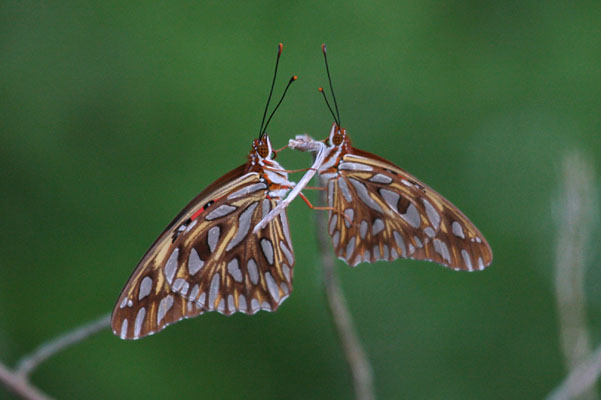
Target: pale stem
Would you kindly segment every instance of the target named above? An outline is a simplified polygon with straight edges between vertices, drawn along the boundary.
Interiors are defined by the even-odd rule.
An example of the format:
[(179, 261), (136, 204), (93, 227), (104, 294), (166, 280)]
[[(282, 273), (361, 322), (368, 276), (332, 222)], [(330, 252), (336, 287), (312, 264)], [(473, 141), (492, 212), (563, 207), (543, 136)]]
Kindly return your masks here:
[(562, 163), (561, 190), (559, 198), (555, 205), (555, 213), (558, 235), (555, 254), (555, 284), (557, 305), (560, 325), (559, 332), (561, 347), (564, 356), (566, 367), (570, 374), (561, 388), (556, 389), (551, 397), (556, 399), (571, 398), (577, 394), (579, 399), (598, 399), (598, 393), (594, 384), (599, 375), (599, 362), (598, 357), (583, 363), (591, 353), (590, 335), (586, 313), (586, 300), (585, 287), (586, 267), (589, 262), (592, 230), (599, 223), (598, 210), (598, 191), (595, 186), (594, 169), (580, 153), (575, 152), (565, 155)]
[[(328, 213), (318, 211), (316, 219), (318, 246), (321, 257), (321, 261), (323, 268), (323, 281), (327, 300), (332, 320), (351, 373), (356, 399), (361, 400), (371, 400), (375, 398), (371, 365), (361, 345), (339, 281), (335, 269), (335, 258), (331, 241), (327, 234)], [(321, 205), (326, 205), (326, 191), (321, 191)]]
[(23, 357), (17, 364), (17, 373), (21, 376), (26, 377), (40, 364), (57, 353), (83, 340), (105, 328), (110, 326), (110, 314), (106, 314), (97, 319), (63, 334), (42, 344), (30, 354)]
[(8, 369), (4, 364), (0, 363), (0, 380), (8, 389), (22, 398), (28, 400), (49, 400), (51, 398), (34, 386), (28, 381), (26, 376), (20, 375), (15, 372)]
[(253, 234), (255, 234), (272, 220), (278, 216), (290, 204), (292, 200), (299, 195), (315, 174), (317, 170), (322, 164), (325, 157), (325, 153), (326, 145), (322, 142), (316, 141), (307, 135), (299, 135), (294, 139), (289, 139), (289, 146), (290, 148), (302, 151), (310, 151), (316, 153), (314, 162), (310, 169), (305, 173), (301, 179), (290, 192), (287, 197), (283, 200), (258, 223), (253, 230)]

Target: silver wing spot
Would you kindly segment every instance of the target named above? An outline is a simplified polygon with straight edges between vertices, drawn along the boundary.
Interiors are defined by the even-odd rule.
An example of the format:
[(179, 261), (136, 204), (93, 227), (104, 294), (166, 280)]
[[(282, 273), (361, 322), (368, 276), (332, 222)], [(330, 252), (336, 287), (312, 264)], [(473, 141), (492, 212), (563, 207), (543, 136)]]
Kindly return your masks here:
[(229, 204), (222, 204), (222, 205), (218, 207), (209, 213), (205, 218), (205, 219), (210, 221), (227, 215), (231, 213), (236, 210), (236, 207), (228, 205)]
[(386, 175), (378, 173), (369, 179), (370, 182), (385, 184), (389, 184), (392, 182), (392, 178)]
[(204, 265), (204, 261), (202, 261), (199, 257), (198, 253), (194, 247), (192, 247), (189, 258), (188, 263), (188, 268), (189, 274), (193, 276), (194, 275), (200, 271)]
[(232, 277), (235, 281), (241, 283), (243, 279), (241, 270), (239, 266), (238, 258), (234, 258), (227, 264), (227, 268), (228, 272)]
[(141, 332), (142, 326), (146, 313), (146, 309), (145, 307), (141, 307), (138, 312), (136, 317), (134, 329), (134, 338), (138, 338)]
[(346, 259), (350, 259), (351, 255), (354, 253), (355, 247), (355, 237), (352, 237), (347, 244), (346, 249)]
[(251, 185), (245, 186), (237, 191), (233, 193), (228, 196), (228, 200), (230, 200), (241, 197), (259, 190), (265, 189), (268, 187), (263, 183), (256, 183)]
[(351, 225), (353, 220), (354, 214), (354, 210), (351, 208), (349, 208), (344, 211), (345, 216), (345, 224), (347, 228), (350, 228)]
[(163, 319), (166, 314), (171, 308), (173, 306), (174, 300), (173, 296), (171, 295), (167, 295), (160, 301), (157, 313), (157, 325), (160, 325)]
[(211, 281), (209, 292), (208, 304), (207, 307), (209, 310), (213, 310), (215, 301), (219, 292), (220, 281), (221, 277), (220, 278), (220, 273), (215, 273)]
[(377, 218), (376, 218), (373, 223), (372, 229), (372, 233), (374, 236), (376, 235), (385, 229), (385, 225), (381, 219)]
[(178, 264), (178, 258), (179, 250), (177, 247), (172, 253), (167, 262), (164, 268), (164, 271), (166, 279), (170, 285), (174, 277)]
[(352, 203), (352, 197), (348, 187), (345, 179), (343, 178), (339, 178), (338, 181), (338, 185), (341, 192), (343, 196), (348, 203)]
[(264, 274), (266, 283), (271, 296), (275, 301), (277, 303), (279, 302), (280, 298), (279, 290), (277, 285), (274, 279), (270, 273), (271, 272), (267, 272)]
[(400, 196), (398, 193), (385, 189), (380, 189), (379, 192), (382, 197), (389, 206), (393, 211), (398, 213), (398, 209), (397, 207)]
[(241, 213), (238, 219), (238, 229), (235, 235), (226, 247), (226, 251), (229, 251), (241, 242), (247, 235), (250, 228), (252, 217), (254, 211), (258, 205), (258, 202), (255, 202), (249, 205), (245, 211)]
[(291, 252), (283, 241), (280, 241), (279, 243), (280, 247), (286, 258), (289, 263), (292, 264), (294, 263), (294, 258), (292, 252)]
[(473, 271), (472, 263), (471, 262), (471, 258), (468, 252), (464, 249), (462, 249), (461, 252), (461, 254), (468, 270), (471, 271)]
[(262, 238), (260, 242), (261, 248), (265, 257), (270, 265), (273, 265), (274, 259), (274, 251), (273, 246), (270, 240), (265, 238)]
[(350, 182), (354, 187), (360, 199), (369, 207), (376, 211), (383, 213), (383, 211), (379, 204), (373, 200), (373, 199), (369, 194), (367, 189), (365, 185), (359, 181), (353, 178), (349, 178)]
[(440, 216), (434, 207), (427, 199), (423, 198), (422, 199), (422, 200), (425, 206), (427, 216), (433, 226), (435, 230), (438, 230), (440, 222)]
[(371, 171), (374, 169), (370, 166), (365, 164), (360, 163), (348, 162), (341, 162), (338, 167), (338, 170), (342, 170), (363, 171)]
[(366, 234), (368, 229), (368, 225), (367, 221), (363, 220), (362, 220), (360, 224), (360, 235), (361, 239), (365, 239)]
[(149, 276), (145, 276), (142, 280), (139, 291), (139, 300), (141, 300), (150, 294), (150, 292), (152, 288), (152, 280)]
[(456, 221), (453, 221), (451, 225), (452, 229), (452, 232), (454, 235), (463, 239), (465, 239), (465, 235), (464, 234), (463, 229), (460, 223)]
[(220, 227), (218, 226), (214, 226), (210, 230), (209, 229), (207, 242), (209, 247), (210, 252), (213, 253), (220, 237)]
[(257, 265), (254, 259), (250, 258), (247, 263), (247, 268), (250, 280), (255, 285), (257, 285), (259, 281), (259, 277), (258, 272)]
[(405, 213), (400, 216), (410, 225), (415, 228), (419, 228), (421, 224), (421, 219), (419, 213), (417, 209), (413, 203), (410, 203)]

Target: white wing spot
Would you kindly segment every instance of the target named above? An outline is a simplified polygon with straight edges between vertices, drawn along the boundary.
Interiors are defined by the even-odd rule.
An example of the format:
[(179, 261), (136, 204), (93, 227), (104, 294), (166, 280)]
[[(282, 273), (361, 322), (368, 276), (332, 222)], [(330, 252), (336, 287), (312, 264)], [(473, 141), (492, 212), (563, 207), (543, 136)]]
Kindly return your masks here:
[(226, 251), (230, 251), (234, 247), (240, 243), (247, 235), (250, 228), (252, 217), (254, 211), (258, 205), (258, 202), (254, 202), (243, 212), (240, 215), (238, 219), (238, 229), (235, 235), (226, 247)]
[(375, 183), (388, 184), (392, 182), (392, 178), (386, 175), (378, 173), (368, 180)]
[(376, 235), (385, 229), (385, 225), (381, 219), (378, 218), (374, 220), (372, 228), (372, 233), (374, 236)]
[(197, 295), (198, 296), (200, 289), (200, 287), (198, 283), (196, 284), (195, 284), (190, 293), (190, 299), (196, 299)]
[(278, 287), (274, 279), (270, 273), (271, 272), (267, 272), (264, 274), (268, 289), (272, 298), (274, 299), (277, 304), (280, 300), (280, 296)]
[(373, 254), (374, 258), (376, 261), (381, 259), (379, 245), (376, 244), (373, 248)]
[(188, 263), (188, 270), (190, 275), (194, 275), (200, 271), (204, 265), (204, 261), (201, 260), (196, 249), (192, 247), (189, 258)]
[(255, 314), (260, 308), (259, 303), (257, 299), (253, 298), (251, 301), (251, 310), (252, 314)]
[(349, 260), (351, 256), (354, 252), (355, 248), (355, 237), (352, 237), (347, 244), (346, 249), (346, 259)]
[(138, 312), (136, 317), (134, 329), (134, 338), (138, 338), (141, 332), (142, 326), (146, 313), (146, 308), (142, 306)]
[(406, 257), (405, 243), (404, 242), (402, 235), (400, 234), (396, 231), (394, 231), (393, 234), (394, 237), (397, 245), (399, 248), (403, 257)]
[(287, 260), (290, 264), (293, 264), (294, 262), (294, 258), (292, 252), (291, 252), (283, 241), (280, 241), (279, 245)]
[(434, 207), (427, 199), (423, 198), (422, 200), (425, 206), (427, 216), (433, 226), (435, 230), (438, 230), (440, 222), (440, 216)]
[(408, 181), (404, 179), (401, 179), (401, 181), (405, 186), (412, 187), (413, 185)]
[(379, 192), (382, 197), (392, 210), (398, 213), (398, 207), (397, 207), (400, 196), (399, 194), (393, 191), (385, 189), (380, 189)]
[(227, 215), (231, 213), (236, 210), (236, 207), (228, 205), (229, 204), (223, 204), (212, 211), (204, 218), (207, 220), (213, 220)]
[(287, 281), (290, 282), (291, 280), (291, 271), (287, 264), (282, 264), (282, 270)]
[(424, 233), (429, 237), (431, 238), (435, 236), (435, 231), (429, 226), (424, 229)]
[(388, 260), (389, 258), (389, 249), (388, 245), (384, 244), (382, 246), (382, 255), (384, 260)]
[(339, 180), (338, 178), (338, 185), (343, 196), (348, 203), (352, 203), (352, 197), (350, 191), (344, 178), (340, 178)]
[(220, 278), (220, 273), (215, 273), (211, 281), (209, 292), (208, 304), (207, 307), (209, 310), (213, 310), (215, 305), (215, 301), (217, 298), (219, 291), (220, 282), (221, 276)]
[(271, 306), (268, 302), (264, 301), (261, 306), (261, 310), (262, 309), (266, 311), (270, 311), (272, 310)]
[(329, 229), (329, 233), (332, 234), (333, 234), (334, 230), (335, 230), (337, 222), (337, 214), (333, 214), (330, 220)]
[(184, 280), (186, 279), (178, 278), (174, 281), (174, 282), (172, 286), (172, 290), (186, 296), (189, 288), (189, 284)]
[(471, 258), (468, 252), (464, 249), (462, 249), (461, 252), (461, 254), (463, 258), (467, 268), (469, 271), (473, 271), (473, 267), (471, 262)]
[(371, 262), (371, 254), (369, 250), (365, 250), (363, 257), (364, 261), (372, 263)]
[(244, 187), (233, 193), (228, 196), (228, 200), (234, 199), (254, 192), (260, 190), (265, 189), (268, 187), (263, 183), (254, 183), (256, 184), (249, 185)]
[(410, 243), (408, 246), (409, 250), (409, 253), (407, 254), (412, 255), (415, 251), (415, 247)]
[(368, 229), (368, 225), (367, 221), (363, 220), (362, 220), (360, 224), (360, 235), (361, 239), (365, 239), (366, 234)]
[(262, 202), (262, 218), (266, 218), (266, 217), (270, 211), (271, 207), (271, 205), (270, 200), (266, 198)]
[(120, 336), (123, 340), (124, 339), (127, 337), (128, 324), (128, 320), (126, 319), (124, 319), (121, 328)]
[(270, 240), (265, 238), (262, 238), (260, 242), (261, 248), (265, 257), (270, 265), (272, 265), (274, 261), (274, 251), (273, 246)]
[(280, 218), (282, 225), (282, 229), (286, 238), (287, 242), (287, 243), (291, 244), (292, 243), (289, 230), (286, 213), (282, 213), (280, 214)]
[(484, 267), (483, 261), (481, 257), (478, 257), (478, 266), (479, 270), (484, 270), (485, 266)]
[(248, 310), (247, 309), (247, 305), (245, 296), (241, 294), (238, 298), (238, 309), (244, 311)]
[(227, 264), (227, 268), (228, 272), (233, 278), (235, 281), (241, 283), (243, 279), (241, 270), (239, 266), (238, 258), (234, 258)]
[(251, 281), (254, 285), (257, 285), (259, 280), (257, 265), (254, 259), (250, 258), (248, 261), (247, 266), (248, 273)]
[(227, 300), (227, 304), (228, 310), (232, 312), (235, 311), (236, 308), (235, 307), (234, 298), (232, 294), (229, 294)]
[(417, 209), (413, 203), (410, 203), (408, 207), (407, 208), (406, 213), (402, 214), (401, 215), (402, 218), (410, 225), (415, 228), (419, 228), (421, 224), (421, 219), (419, 213)]
[(369, 207), (376, 211), (383, 213), (383, 211), (379, 204), (370, 196), (368, 191), (365, 185), (354, 178), (350, 178), (349, 180), (354, 187), (360, 199)]
[(207, 242), (209, 247), (210, 252), (213, 253), (220, 237), (220, 227), (218, 226), (214, 226), (210, 230), (209, 229)]
[(454, 220), (451, 226), (452, 228), (452, 232), (454, 235), (463, 239), (465, 239), (465, 235), (464, 234), (463, 229), (460, 223)]
[(126, 306), (128, 299), (127, 297), (124, 297), (120, 305), (121, 310), (122, 309)]
[(218, 305), (217, 310), (220, 313), (224, 313), (225, 309), (225, 302), (223, 298), (221, 298)]
[(371, 166), (359, 163), (349, 162), (341, 162), (338, 167), (338, 170), (342, 170), (363, 171), (372, 171), (373, 169)]
[(345, 210), (344, 213), (346, 215), (345, 220), (345, 225), (348, 227), (346, 228), (350, 228), (351, 225), (353, 220), (354, 214), (354, 210), (351, 208), (349, 208)]
[(422, 248), (423, 246), (423, 245), (420, 239), (416, 236), (414, 236), (414, 240), (416, 244), (417, 248)]
[(198, 301), (197, 302), (197, 306), (201, 306), (199, 307), (204, 308), (205, 304), (206, 297), (206, 293), (204, 291), (199, 297)]
[(172, 253), (167, 262), (164, 268), (164, 272), (168, 283), (171, 284), (172, 281), (174, 277), (178, 263), (177, 264), (178, 260), (179, 249), (177, 247)]
[(340, 234), (339, 230), (338, 232), (337, 230), (332, 237), (334, 247), (337, 247), (339, 242)]
[(173, 295), (169, 295), (165, 297), (160, 301), (157, 313), (157, 325), (159, 325), (160, 326), (163, 319), (167, 313), (171, 308), (173, 306), (174, 300)]

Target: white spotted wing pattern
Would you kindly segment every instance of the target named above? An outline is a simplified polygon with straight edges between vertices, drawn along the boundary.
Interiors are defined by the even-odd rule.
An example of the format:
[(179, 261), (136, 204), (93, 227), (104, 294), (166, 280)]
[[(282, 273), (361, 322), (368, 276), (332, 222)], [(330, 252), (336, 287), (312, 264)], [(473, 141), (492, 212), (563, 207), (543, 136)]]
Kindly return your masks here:
[(492, 262), (492, 252), (484, 237), (462, 212), (442, 196), (410, 174), (378, 156), (352, 147), (346, 132), (335, 123), (327, 140), (328, 152), (324, 162), (318, 171), (327, 189), (328, 204), (335, 211), (330, 213), (328, 228), (337, 256), (353, 266), (361, 262), (374, 262), (380, 260), (392, 261), (400, 257), (432, 261), (457, 270), (482, 270)]
[(114, 333), (124, 339), (137, 339), (156, 332), (181, 319), (193, 317), (208, 311), (216, 311), (228, 315), (237, 312), (253, 314), (260, 310), (275, 311), (291, 292), (294, 260), (286, 213), (282, 213), (257, 233), (252, 235), (252, 227), (275, 206), (294, 184), (287, 180), (287, 174), (277, 162), (272, 159), (273, 152), (267, 134), (254, 141), (248, 162), (222, 177), (197, 196), (169, 225), (143, 257), (125, 286), (113, 311), (111, 324)]

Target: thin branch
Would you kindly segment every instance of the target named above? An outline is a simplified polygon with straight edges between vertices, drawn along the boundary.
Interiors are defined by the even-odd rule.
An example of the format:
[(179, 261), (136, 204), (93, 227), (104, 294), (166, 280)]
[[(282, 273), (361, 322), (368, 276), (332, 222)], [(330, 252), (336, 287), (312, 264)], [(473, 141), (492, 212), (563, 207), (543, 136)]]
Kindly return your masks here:
[(48, 396), (29, 383), (25, 376), (16, 373), (8, 369), (4, 364), (0, 363), (0, 381), (2, 381), (9, 390), (24, 399), (31, 400), (51, 400)]
[[(566, 382), (570, 383), (570, 393), (580, 393), (580, 399), (598, 399), (598, 394), (594, 384), (597, 376), (576, 376), (575, 372), (590, 371), (592, 369), (582, 369), (581, 363), (591, 354), (590, 335), (586, 313), (585, 279), (593, 230), (598, 221), (598, 199), (593, 168), (579, 152), (567, 153), (563, 158), (560, 195), (554, 209), (558, 235), (555, 260), (555, 279), (561, 347), (570, 376)], [(574, 387), (575, 383), (587, 384), (578, 388)], [(568, 393), (566, 388), (560, 393)], [(553, 397), (557, 398), (572, 398), (570, 397)]]
[(30, 354), (21, 358), (17, 364), (17, 373), (25, 378), (40, 364), (57, 353), (85, 339), (110, 325), (110, 314), (106, 314), (97, 319), (63, 334), (53, 339), (42, 344)]
[[(362, 347), (355, 329), (351, 315), (347, 307), (346, 301), (335, 270), (335, 259), (330, 239), (327, 235), (327, 212), (318, 212), (316, 218), (318, 245), (321, 256), (321, 261), (323, 268), (323, 281), (330, 311), (342, 348), (351, 371), (356, 399), (361, 400), (370, 400), (375, 399), (371, 366)], [(321, 199), (322, 206), (326, 201), (326, 192), (322, 191)]]
[(601, 374), (601, 344), (589, 358), (573, 369), (569, 376), (547, 397), (547, 400), (565, 400), (572, 399), (585, 393), (595, 384)]

